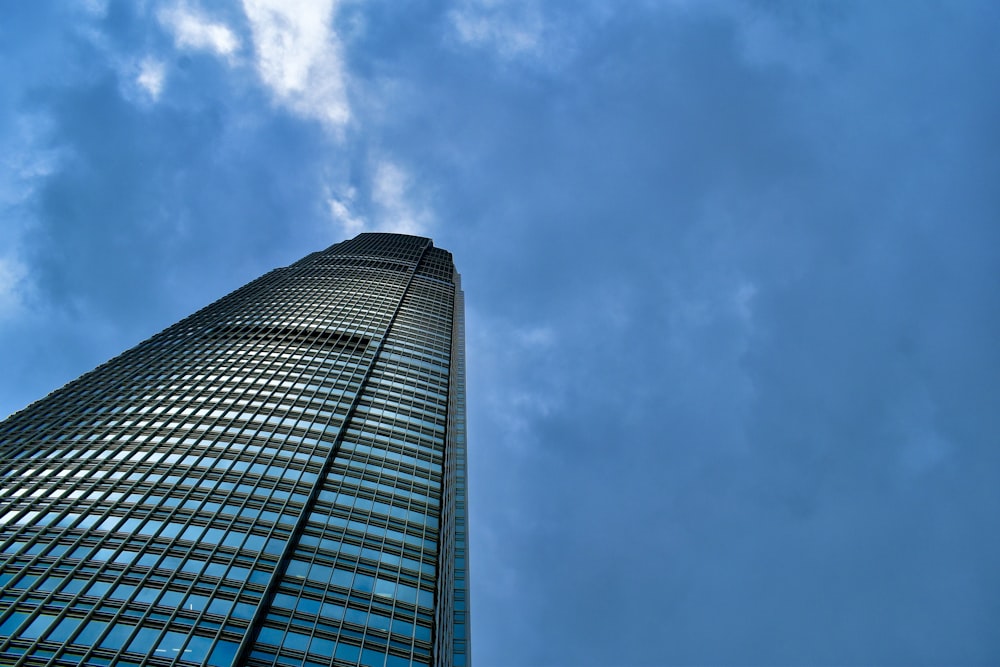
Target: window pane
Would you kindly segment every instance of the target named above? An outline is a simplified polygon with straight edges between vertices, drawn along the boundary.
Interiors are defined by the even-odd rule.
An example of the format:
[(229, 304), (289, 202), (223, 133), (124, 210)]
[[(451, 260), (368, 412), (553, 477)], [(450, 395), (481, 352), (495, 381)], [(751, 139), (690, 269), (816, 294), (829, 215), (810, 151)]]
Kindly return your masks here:
[(67, 642), (72, 634), (81, 623), (81, 619), (69, 617), (59, 622), (48, 635), (48, 641), (57, 642)]
[(0, 625), (0, 635), (12, 635), (15, 630), (27, 619), (27, 614), (15, 612)]
[(213, 650), (207, 662), (210, 667), (231, 667), (236, 655), (238, 644), (231, 642), (223, 641), (219, 641)]
[(85, 624), (73, 643), (94, 645), (99, 637), (107, 627), (108, 623), (94, 620)]
[(29, 624), (28, 627), (19, 633), (21, 637), (36, 639), (41, 636), (53, 621), (56, 616), (46, 615), (41, 615)]
[(126, 650), (133, 652), (147, 654), (151, 651), (158, 636), (161, 630), (149, 628), (140, 628)]
[(117, 649), (123, 646), (126, 642), (134, 629), (134, 625), (116, 624), (111, 629), (102, 641), (100, 645), (105, 648), (113, 649)]

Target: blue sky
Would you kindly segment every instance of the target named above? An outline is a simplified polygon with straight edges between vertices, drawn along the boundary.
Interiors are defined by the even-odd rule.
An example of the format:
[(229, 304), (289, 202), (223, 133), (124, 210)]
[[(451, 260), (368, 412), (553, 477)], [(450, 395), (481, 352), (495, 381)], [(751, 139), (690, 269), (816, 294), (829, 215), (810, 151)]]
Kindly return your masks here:
[(1000, 12), (993, 1), (770, 2), (691, 0), (594, 2), (314, 0), (6, 2), (0, 12), (0, 413), (8, 414), (263, 272), (368, 229), (423, 234), (453, 252), (467, 288), (474, 657), (478, 665), (995, 664), (1000, 662), (1000, 446), (1000, 223)]

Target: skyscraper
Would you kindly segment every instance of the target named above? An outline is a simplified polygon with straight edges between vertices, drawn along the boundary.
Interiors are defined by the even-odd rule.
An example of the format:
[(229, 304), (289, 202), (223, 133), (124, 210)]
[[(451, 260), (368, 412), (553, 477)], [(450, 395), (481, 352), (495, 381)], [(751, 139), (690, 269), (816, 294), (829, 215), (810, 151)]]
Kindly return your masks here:
[(463, 294), (450, 254), (425, 238), (391, 234), (363, 234), (259, 278), (92, 371), (0, 423), (0, 665), (367, 665), (379, 667), (469, 665)]

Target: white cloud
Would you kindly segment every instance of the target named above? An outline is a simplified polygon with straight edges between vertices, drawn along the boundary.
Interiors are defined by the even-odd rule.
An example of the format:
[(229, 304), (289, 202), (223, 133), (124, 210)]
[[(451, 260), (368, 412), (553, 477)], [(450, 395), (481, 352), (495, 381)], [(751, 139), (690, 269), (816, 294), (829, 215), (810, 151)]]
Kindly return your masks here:
[(15, 315), (22, 307), (26, 287), (27, 269), (21, 261), (12, 256), (0, 257), (0, 320), (6, 319)]
[(26, 305), (34, 294), (34, 284), (25, 251), (29, 236), (37, 228), (35, 221), (37, 206), (34, 196), (46, 177), (58, 169), (65, 156), (65, 149), (53, 149), (49, 139), (51, 118), (41, 113), (25, 113), (10, 117), (7, 134), (0, 134), (0, 206), (3, 213), (3, 222), (0, 226), (0, 321), (9, 320), (22, 315)]
[(777, 67), (799, 74), (814, 72), (821, 67), (825, 59), (823, 34), (830, 28), (821, 17), (823, 13), (808, 11), (808, 3), (775, 3), (771, 6), (746, 0), (674, 0), (666, 3), (666, 7), (682, 15), (698, 15), (729, 20), (733, 26), (744, 62), (752, 67), (764, 68)]
[(259, 76), (270, 89), (278, 103), (303, 116), (318, 119), (329, 127), (340, 130), (350, 117), (340, 42), (331, 26), (337, 3), (333, 0), (243, 0), (243, 7), (251, 26)]
[(532, 326), (515, 330), (514, 336), (521, 345), (527, 348), (550, 347), (555, 343), (556, 337), (556, 333), (551, 326)]
[(353, 236), (366, 230), (367, 224), (363, 217), (353, 212), (354, 200), (356, 192), (352, 187), (342, 196), (336, 196), (328, 189), (326, 201), (332, 218), (341, 225), (345, 234), (349, 236)]
[(503, 58), (510, 59), (526, 55), (540, 55), (544, 47), (543, 37), (544, 23), (536, 5), (490, 0), (467, 0), (450, 13), (451, 22), (460, 41), (468, 45), (493, 49)]
[(528, 0), (458, 0), (448, 15), (453, 40), (462, 46), (485, 51), (504, 63), (514, 63), (553, 72), (566, 66), (578, 51), (582, 39), (606, 22), (613, 12), (607, 3), (586, 1), (577, 2), (570, 8)]
[(372, 200), (378, 215), (376, 225), (379, 230), (393, 232), (420, 235), (426, 234), (433, 217), (426, 207), (415, 201), (411, 177), (403, 168), (387, 159), (376, 163), (372, 186)]
[(100, 18), (106, 17), (108, 6), (108, 0), (82, 0), (78, 6), (91, 15)]
[(370, 175), (370, 185), (367, 198), (359, 202), (357, 190), (351, 187), (341, 191), (327, 186), (325, 200), (332, 220), (340, 226), (345, 234), (354, 235), (366, 231), (380, 231), (419, 235), (427, 235), (434, 218), (432, 211), (420, 195), (413, 178), (402, 166), (388, 159), (373, 160)]
[[(27, 201), (35, 191), (35, 185), (57, 169), (63, 156), (63, 151), (52, 148), (46, 144), (45, 136), (50, 130), (50, 120), (45, 114), (22, 114), (16, 116), (8, 134), (0, 139), (0, 189), (0, 207), (17, 206)], [(11, 227), (7, 225), (5, 231), (9, 231)], [(0, 246), (4, 245), (0, 236)]]
[(239, 48), (240, 43), (234, 32), (222, 22), (215, 22), (199, 12), (183, 4), (179, 4), (171, 8), (162, 10), (158, 14), (159, 21), (170, 30), (178, 47), (183, 49), (208, 50), (225, 57), (233, 56)]
[(154, 101), (158, 99), (162, 91), (165, 78), (165, 68), (163, 63), (151, 58), (145, 58), (139, 65), (139, 71), (136, 79), (136, 83), (149, 94)]

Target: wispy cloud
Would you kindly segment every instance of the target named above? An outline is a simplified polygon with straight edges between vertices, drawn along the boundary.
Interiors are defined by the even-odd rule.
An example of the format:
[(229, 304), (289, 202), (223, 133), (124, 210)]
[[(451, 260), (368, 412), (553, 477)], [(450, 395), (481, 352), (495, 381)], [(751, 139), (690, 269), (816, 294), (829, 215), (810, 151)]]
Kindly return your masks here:
[(377, 230), (413, 234), (427, 234), (433, 219), (430, 209), (419, 200), (412, 178), (408, 172), (398, 164), (388, 160), (380, 160), (375, 166), (372, 187), (372, 199), (376, 215), (375, 219)]
[(27, 286), (27, 267), (20, 259), (13, 255), (0, 256), (0, 321), (16, 315), (22, 307)]
[(339, 130), (349, 121), (350, 115), (341, 45), (332, 28), (332, 20), (338, 4), (332, 0), (244, 0), (243, 7), (251, 26), (258, 73), (279, 104), (300, 115), (318, 120), (331, 129)]
[(452, 40), (461, 46), (487, 53), (501, 63), (525, 65), (533, 69), (552, 71), (561, 69), (567, 65), (578, 50), (581, 40), (603, 21), (606, 10), (601, 3), (577, 2), (567, 9), (555, 3), (546, 4), (523, 0), (459, 0), (448, 13)]
[(355, 188), (350, 188), (342, 195), (335, 194), (328, 187), (326, 202), (332, 219), (339, 225), (346, 236), (352, 236), (365, 231), (367, 224), (365, 218), (354, 212), (356, 192)]
[(493, 49), (503, 58), (540, 55), (544, 49), (543, 33), (545, 26), (540, 9), (532, 3), (506, 2), (498, 0), (466, 0), (449, 14), (456, 35), (461, 42), (469, 45)]
[(366, 187), (361, 189), (368, 196), (359, 196), (358, 188), (348, 187), (341, 190), (327, 185), (325, 200), (330, 217), (345, 235), (351, 236), (364, 231), (377, 231), (424, 235), (429, 235), (434, 219), (434, 214), (419, 186), (410, 172), (397, 162), (383, 156), (371, 161), (367, 176)]
[(158, 100), (163, 89), (165, 78), (165, 67), (162, 61), (151, 58), (144, 58), (139, 65), (139, 70), (136, 80), (137, 85), (148, 93), (154, 102)]
[(229, 57), (234, 55), (240, 47), (240, 42), (233, 30), (222, 22), (215, 21), (199, 11), (183, 3), (160, 11), (157, 16), (160, 22), (171, 32), (178, 47), (184, 49), (211, 51), (220, 56)]

